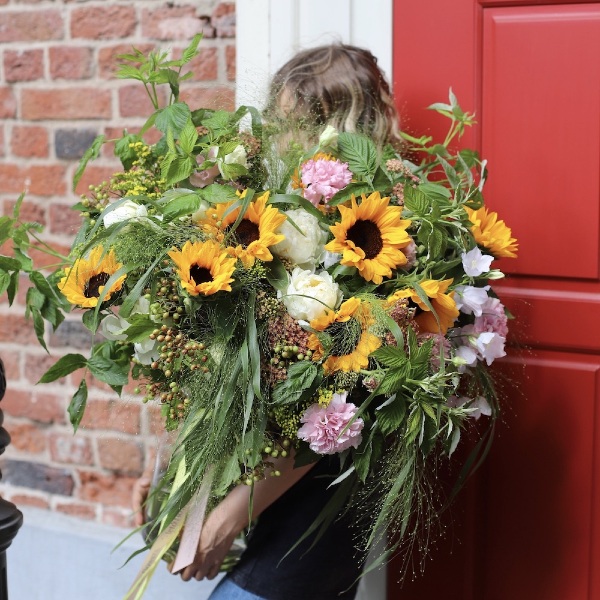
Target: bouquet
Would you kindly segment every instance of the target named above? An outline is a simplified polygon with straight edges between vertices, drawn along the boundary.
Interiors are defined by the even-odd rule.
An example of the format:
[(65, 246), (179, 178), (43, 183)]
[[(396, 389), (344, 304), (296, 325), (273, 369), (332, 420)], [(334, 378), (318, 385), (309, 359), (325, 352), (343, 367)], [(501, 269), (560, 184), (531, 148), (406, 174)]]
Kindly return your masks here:
[[(496, 259), (516, 256), (517, 244), (506, 224), (484, 206), (485, 163), (471, 150), (452, 151), (452, 144), (473, 121), (450, 92), (449, 103), (429, 107), (449, 119), (449, 133), (442, 143), (406, 135), (401, 154), (391, 146), (380, 149), (364, 134), (337, 131), (329, 126), (316, 133), (310, 146), (299, 144), (249, 106), (230, 112), (190, 107), (178, 99), (182, 70), (198, 51), (199, 35), (176, 61), (163, 52), (125, 54), (119, 75), (142, 82), (156, 107), (139, 134), (125, 132), (114, 147), (124, 169), (90, 191), (76, 206), (84, 218), (68, 258), (49, 276), (34, 270), (27, 253), (37, 242), (37, 225), (18, 221), (18, 214), (0, 219), (1, 243), (12, 237), (15, 254), (0, 261), (0, 289), (14, 299), (20, 270), (27, 272), (33, 285), (27, 293), (28, 310), (42, 345), (45, 321), (57, 328), (67, 310), (78, 310), (95, 340), (90, 355), (70, 354), (57, 361), (40, 380), (47, 383), (82, 368), (118, 392), (134, 379), (145, 402), (160, 402), (166, 430), (175, 434), (162, 484), (147, 560), (128, 597), (140, 598), (159, 559), (179, 545), (179, 565), (191, 562), (204, 516), (234, 485), (249, 485), (279, 474), (273, 459), (294, 455), (295, 464), (306, 464), (335, 453), (341, 468), (331, 505), (325, 506), (313, 529), (324, 526), (349, 502), (355, 503), (367, 523), (364, 547), (368, 549), (385, 528), (396, 534), (382, 560), (430, 524), (434, 489), (429, 477), (441, 457), (452, 455), (468, 425), (485, 414), (490, 420), (473, 452), (482, 454), (500, 407), (488, 366), (504, 354), (508, 314), (489, 283), (504, 274), (492, 266)], [(84, 377), (70, 404), (69, 415), (76, 430), (85, 409), (88, 388)], [(84, 157), (75, 176), (76, 182), (106, 140), (100, 135)], [(158, 84), (170, 87), (170, 104), (161, 108), (156, 101)], [(152, 127), (160, 132), (160, 141), (149, 145), (142, 137)]]

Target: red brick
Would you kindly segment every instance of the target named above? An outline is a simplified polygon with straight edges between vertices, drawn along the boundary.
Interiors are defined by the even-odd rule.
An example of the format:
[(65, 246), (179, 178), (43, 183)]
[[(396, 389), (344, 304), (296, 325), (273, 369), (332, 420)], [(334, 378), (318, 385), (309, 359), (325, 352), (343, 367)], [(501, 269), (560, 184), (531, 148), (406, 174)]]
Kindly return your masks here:
[(31, 41), (43, 41), (61, 39), (64, 37), (64, 25), (63, 20), (58, 9), (38, 9), (34, 11), (11, 11), (7, 10), (3, 11), (2, 18), (0, 22), (0, 42)]
[(57, 502), (54, 509), (58, 512), (82, 519), (91, 520), (96, 520), (97, 514), (97, 508), (93, 505), (77, 502)]
[(38, 120), (57, 119), (62, 120), (111, 118), (111, 94), (109, 90), (96, 89), (87, 87), (64, 89), (22, 89), (22, 118), (28, 120)]
[(233, 44), (225, 47), (226, 68), (227, 78), (230, 81), (234, 81), (236, 78), (236, 48)]
[(32, 81), (42, 78), (44, 74), (43, 65), (43, 49), (32, 49), (34, 50), (12, 51), (8, 50), (4, 52), (4, 63), (5, 81), (10, 82)]
[(0, 314), (0, 341), (7, 342), (17, 342), (23, 344), (38, 344), (33, 328), (32, 320), (27, 320), (24, 316)]
[[(36, 222), (46, 226), (46, 209), (45, 204), (33, 201), (23, 201), (20, 207), (19, 216), (21, 221)], [(5, 209), (7, 213), (12, 214), (17, 201), (8, 200), (4, 202)]]
[(22, 506), (27, 506), (44, 509), (49, 509), (50, 505), (47, 499), (42, 497), (22, 493), (13, 494), (10, 498), (10, 501), (16, 505), (17, 507)]
[(44, 158), (48, 156), (49, 146), (49, 141), (48, 132), (46, 128), (38, 126), (21, 126), (12, 127), (11, 140), (11, 147), (12, 153), (16, 156), (27, 158), (33, 157), (38, 158)]
[[(25, 356), (25, 377), (31, 384), (36, 384), (48, 369), (56, 363), (60, 357), (60, 353), (56, 353), (51, 356), (44, 354), (33, 354), (27, 353)], [(66, 387), (68, 383), (67, 378), (61, 378), (52, 383), (52, 386), (57, 386)], [(65, 390), (65, 407), (69, 403), (72, 394)]]
[(81, 212), (71, 209), (71, 205), (61, 204), (51, 204), (49, 208), (49, 227), (48, 231), (53, 234), (58, 234), (75, 235), (81, 226), (82, 221)]
[(11, 436), (11, 446), (20, 451), (32, 454), (40, 454), (46, 451), (47, 447), (47, 436), (44, 431), (30, 423), (18, 423), (12, 422), (5, 425)]
[(180, 94), (180, 100), (189, 104), (192, 110), (202, 107), (218, 110), (234, 110), (235, 106), (235, 93), (233, 89), (221, 86), (217, 87), (204, 88), (198, 87), (192, 88), (188, 87)]
[(16, 117), (16, 113), (17, 105), (15, 97), (12, 88), (4, 86), (0, 86), (0, 118), (12, 118)]
[(79, 434), (75, 435), (72, 434), (68, 435), (57, 433), (50, 434), (50, 451), (51, 459), (56, 462), (63, 463), (85, 465), (91, 465), (93, 461), (92, 446), (89, 438)]
[[(0, 355), (3, 362), (7, 380), (8, 387), (13, 386), (12, 382), (20, 379), (20, 357), (19, 353), (6, 351), (1, 353)], [(4, 404), (1, 404), (2, 408), (4, 408)]]
[(218, 5), (214, 10), (212, 15), (211, 24), (215, 27), (217, 38), (233, 38), (236, 34), (236, 27), (235, 4), (232, 2), (225, 2)]
[(156, 435), (159, 435), (163, 433), (165, 429), (165, 418), (162, 414), (162, 410), (161, 405), (157, 402), (147, 404), (147, 411), (146, 411), (149, 433)]
[[(50, 266), (54, 267), (57, 262), (57, 257), (48, 254), (40, 250), (36, 250), (32, 249), (29, 254), (32, 259), (36, 269), (42, 269)], [(70, 251), (70, 246), (62, 246), (53, 242), (49, 242), (49, 245), (56, 251), (67, 257)]]
[(81, 484), (77, 492), (78, 497), (83, 500), (93, 502), (99, 502), (108, 506), (117, 506), (129, 508), (131, 504), (131, 490), (137, 478), (113, 475), (107, 475), (89, 470), (91, 471), (79, 471), (79, 477)]
[(2, 402), (2, 408), (6, 414), (15, 417), (27, 418), (33, 421), (44, 423), (65, 423), (65, 408), (68, 401), (65, 396), (61, 400), (56, 396), (44, 393), (36, 394), (30, 390), (26, 391), (22, 389), (15, 389), (9, 384), (5, 397)]
[(93, 74), (93, 50), (89, 47), (63, 46), (58, 46), (49, 48), (49, 53), (50, 75), (52, 79), (58, 79), (77, 80), (90, 78)]
[(46, 196), (61, 195), (65, 193), (67, 189), (66, 182), (66, 167), (61, 165), (34, 165), (27, 167), (11, 164), (0, 164), (0, 188), (5, 192), (19, 194), (23, 192), (30, 193), (35, 195)]
[[(101, 47), (98, 52), (98, 62), (99, 76), (103, 78), (110, 79), (114, 78), (115, 73), (122, 61), (116, 57), (122, 54), (131, 54), (132, 50), (131, 44), (119, 44), (117, 45)], [(146, 54), (156, 47), (152, 44), (136, 44), (135, 48)]]
[(142, 448), (139, 443), (130, 441), (117, 437), (102, 437), (97, 440), (98, 455), (100, 466), (106, 469), (120, 473), (139, 476), (143, 470), (143, 455)]
[(138, 434), (140, 431), (140, 425), (141, 405), (119, 399), (117, 400), (90, 400), (87, 405), (85, 413), (81, 423), (82, 429), (107, 430), (118, 431), (128, 434)]
[[(149, 117), (154, 110), (153, 106), (144, 87), (138, 84), (124, 85), (119, 90), (119, 114), (123, 117)], [(157, 91), (160, 107), (166, 106), (167, 94), (165, 87), (158, 87)]]
[(0, 157), (4, 157), (6, 155), (5, 138), (5, 131), (4, 124), (0, 124)]
[(135, 7), (120, 5), (96, 6), (76, 8), (71, 12), (71, 34), (73, 38), (96, 39), (105, 39), (124, 38), (134, 33), (136, 25), (136, 18)]
[(145, 9), (142, 13), (142, 37), (167, 41), (178, 40), (191, 40), (196, 33), (203, 33), (205, 37), (214, 37), (214, 29), (208, 25), (206, 18), (199, 18), (194, 7), (189, 5), (185, 6), (176, 6), (170, 3), (163, 3), (159, 8)]
[(88, 165), (76, 188), (75, 193), (79, 195), (89, 193), (89, 185), (99, 185), (103, 182), (108, 182), (113, 174), (118, 171), (123, 171), (120, 167), (120, 163), (115, 160), (113, 167), (102, 166), (98, 166), (91, 164)]

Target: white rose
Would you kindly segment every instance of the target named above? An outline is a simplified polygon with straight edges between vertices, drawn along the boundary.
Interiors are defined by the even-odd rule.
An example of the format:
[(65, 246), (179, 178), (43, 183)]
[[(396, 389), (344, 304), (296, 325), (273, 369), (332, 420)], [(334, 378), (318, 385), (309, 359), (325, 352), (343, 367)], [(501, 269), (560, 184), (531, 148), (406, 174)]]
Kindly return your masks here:
[(327, 309), (334, 310), (342, 300), (342, 294), (337, 283), (334, 282), (330, 274), (325, 271), (316, 273), (296, 267), (291, 274), (288, 286), (282, 300), (290, 316), (295, 319), (309, 322), (323, 315)]
[(289, 260), (295, 265), (312, 269), (319, 261), (324, 251), (324, 245), (327, 239), (327, 233), (322, 230), (316, 217), (302, 209), (295, 209), (284, 212), (298, 227), (297, 229), (287, 220), (278, 228), (277, 233), (285, 236), (284, 240), (269, 249), (279, 257)]
[(227, 177), (222, 168), (221, 165), (223, 162), (226, 165), (236, 164), (248, 169), (247, 155), (246, 151), (242, 145), (238, 145), (232, 152), (226, 155), (222, 160), (220, 158), (217, 162), (219, 170), (222, 176), (227, 179)]
[(130, 200), (126, 200), (117, 207), (103, 216), (103, 223), (106, 229), (107, 228), (116, 223), (139, 217), (144, 217), (148, 214), (145, 206), (136, 203)]
[(333, 148), (337, 148), (338, 140), (338, 130), (329, 124), (321, 134), (319, 138), (319, 147), (324, 148), (328, 147)]

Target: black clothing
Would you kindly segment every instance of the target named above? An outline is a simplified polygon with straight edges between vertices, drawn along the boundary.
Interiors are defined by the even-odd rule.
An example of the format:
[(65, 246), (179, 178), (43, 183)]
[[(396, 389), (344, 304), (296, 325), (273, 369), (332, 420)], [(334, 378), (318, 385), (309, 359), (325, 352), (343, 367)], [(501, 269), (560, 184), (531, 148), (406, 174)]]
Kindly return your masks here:
[(351, 527), (352, 519), (350, 512), (333, 522), (312, 549), (307, 551), (318, 531), (313, 533), (282, 561), (282, 558), (312, 524), (334, 492), (334, 488), (326, 489), (339, 473), (339, 460), (337, 456), (323, 458), (300, 480), (263, 512), (250, 534), (247, 547), (238, 563), (229, 575), (232, 581), (243, 589), (270, 600), (352, 600), (355, 596), (359, 577), (364, 563), (362, 554), (355, 549), (354, 535), (357, 531)]

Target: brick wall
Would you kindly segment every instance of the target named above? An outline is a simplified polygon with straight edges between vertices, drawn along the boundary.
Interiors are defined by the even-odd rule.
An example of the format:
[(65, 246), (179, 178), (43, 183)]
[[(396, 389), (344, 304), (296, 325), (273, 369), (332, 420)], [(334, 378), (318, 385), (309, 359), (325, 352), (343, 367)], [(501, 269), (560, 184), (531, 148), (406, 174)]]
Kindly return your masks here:
[[(204, 32), (200, 56), (193, 62), (194, 78), (186, 83), (181, 97), (193, 106), (233, 107), (235, 70), (235, 3), (215, 0), (182, 0), (169, 3), (156, 0), (0, 0), (0, 213), (8, 214), (21, 191), (28, 192), (21, 216), (45, 224), (44, 239), (65, 253), (79, 224), (77, 214), (69, 208), (78, 198), (71, 190), (71, 180), (79, 158), (96, 135), (118, 136), (124, 127), (132, 131), (143, 123), (150, 107), (141, 86), (114, 78), (116, 55), (130, 50), (132, 45), (143, 50), (158, 46), (181, 50), (198, 31)], [(87, 352), (91, 338), (73, 313), (55, 334), (47, 334), (50, 357), (36, 342), (31, 323), (23, 319), (24, 286), (14, 307), (9, 308), (5, 298), (0, 299), (0, 353), (8, 375), (8, 390), (2, 406), (12, 442), (2, 458), (1, 495), (19, 505), (32, 505), (115, 525), (129, 525), (129, 496), (132, 482), (152, 461), (152, 452), (161, 423), (155, 406), (143, 405), (131, 390), (120, 399), (105, 385), (91, 383), (87, 414), (75, 436), (65, 410), (79, 380), (77, 373), (57, 383), (34, 386), (42, 373), (66, 352)], [(79, 184), (78, 192), (108, 177), (119, 166), (107, 145)], [(49, 264), (48, 259), (40, 255), (38, 264)]]

